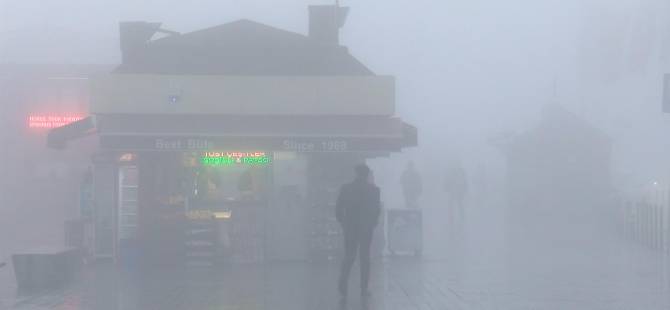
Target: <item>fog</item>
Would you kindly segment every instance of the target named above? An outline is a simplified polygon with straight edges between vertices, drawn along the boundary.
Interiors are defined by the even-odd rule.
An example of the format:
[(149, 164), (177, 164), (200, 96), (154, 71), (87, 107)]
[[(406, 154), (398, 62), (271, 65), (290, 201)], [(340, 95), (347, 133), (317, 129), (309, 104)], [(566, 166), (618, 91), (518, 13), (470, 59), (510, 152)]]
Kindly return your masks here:
[[(400, 150), (378, 150), (379, 156), (358, 155), (352, 151), (329, 154), (319, 163), (339, 171), (332, 179), (353, 178), (354, 163), (366, 157), (386, 210), (407, 208), (402, 183), (407, 164), (413, 163), (424, 187), (415, 202), (423, 217), (422, 256), (396, 255), (388, 248), (381, 251), (385, 258), (372, 261), (371, 300), (350, 298), (343, 304), (337, 297), (338, 256), (322, 266), (318, 263), (295, 263), (299, 251), (281, 256), (279, 267), (268, 259), (261, 268), (225, 266), (242, 285), (226, 283), (208, 289), (226, 296), (206, 303), (188, 293), (171, 308), (330, 309), (341, 307), (380, 309), (667, 309), (670, 305), (667, 270), (670, 169), (670, 121), (662, 109), (664, 75), (670, 71), (670, 2), (661, 0), (429, 1), (340, 0), (339, 5), (350, 8), (339, 34), (339, 44), (376, 75), (395, 77), (393, 117), (418, 129), (417, 146), (407, 145)], [(24, 125), (14, 113), (36, 113), (19, 99), (32, 90), (19, 82), (24, 67), (45, 68), (46, 76), (63, 75), (62, 66), (100, 65), (90, 75), (109, 73), (122, 62), (118, 23), (130, 21), (161, 22), (161, 28), (186, 34), (243, 19), (308, 36), (309, 5), (331, 5), (334, 1), (309, 0), (179, 1), (0, 0), (0, 95), (2, 130), (0, 230), (0, 262), (10, 262), (12, 255), (39, 246), (61, 246), (65, 241), (62, 222), (79, 216), (80, 179), (98, 148), (94, 137), (70, 141), (63, 150), (48, 149), (46, 131), (27, 147), (11, 132)], [(84, 271), (68, 293), (46, 293), (62, 300), (75, 295), (76, 305), (55, 302), (44, 307), (59, 309), (147, 309), (158, 306), (162, 290), (149, 287), (147, 301), (137, 287), (169, 275), (143, 274), (138, 281), (105, 283), (100, 296), (82, 289), (98, 278), (90, 274), (127, 274), (106, 265), (103, 271)], [(275, 153), (274, 185), (298, 188), (308, 201), (317, 163), (285, 164)], [(41, 293), (19, 294), (12, 264), (0, 269), (0, 310), (34, 306)], [(292, 240), (302, 238), (290, 221), (310, 217), (296, 208), (267, 213), (277, 224), (267, 224), (264, 233)], [(466, 185), (462, 218), (456, 213), (448, 183), (457, 166), (463, 169)], [(39, 164), (25, 172), (15, 167), (24, 152), (45, 152)], [(28, 184), (41, 168), (70, 175), (61, 182), (49, 180)], [(151, 177), (169, 179), (168, 158), (154, 162)], [(237, 117), (227, 111), (225, 121), (245, 127), (249, 116)], [(119, 181), (108, 178), (109, 194), (96, 189), (95, 194), (112, 195)], [(125, 304), (113, 295), (129, 294), (136, 304)], [(280, 169), (286, 175), (301, 170), (305, 177), (281, 179)], [(159, 199), (159, 191), (142, 193), (138, 199)], [(354, 120), (340, 124), (349, 130), (358, 126)], [(268, 111), (268, 124), (282, 123)], [(82, 303), (90, 294), (103, 301)], [(73, 101), (87, 101), (88, 95), (75, 95)], [(193, 132), (206, 125), (183, 125)], [(50, 105), (31, 98), (44, 111)], [(298, 247), (291, 242), (269, 248)], [(61, 203), (50, 207), (48, 194)], [(310, 114), (297, 109), (283, 114)], [(325, 121), (317, 134), (332, 124)], [(377, 233), (392, 229), (385, 224)], [(189, 303), (191, 297), (203, 303)]]

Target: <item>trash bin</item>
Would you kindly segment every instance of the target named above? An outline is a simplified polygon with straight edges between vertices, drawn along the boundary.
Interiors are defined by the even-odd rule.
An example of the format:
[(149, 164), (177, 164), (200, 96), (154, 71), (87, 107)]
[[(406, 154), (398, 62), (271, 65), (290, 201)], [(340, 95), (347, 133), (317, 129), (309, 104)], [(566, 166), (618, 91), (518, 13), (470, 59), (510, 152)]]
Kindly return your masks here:
[(73, 279), (81, 264), (81, 256), (78, 249), (70, 247), (43, 247), (12, 255), (12, 261), (18, 286), (20, 290), (26, 290), (56, 288), (64, 284)]

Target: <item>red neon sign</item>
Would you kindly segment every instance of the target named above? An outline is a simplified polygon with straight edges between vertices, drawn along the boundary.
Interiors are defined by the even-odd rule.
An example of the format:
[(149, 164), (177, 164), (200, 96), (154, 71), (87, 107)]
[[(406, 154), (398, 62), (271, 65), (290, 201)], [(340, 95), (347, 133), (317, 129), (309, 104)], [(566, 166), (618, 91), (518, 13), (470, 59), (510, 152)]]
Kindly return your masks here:
[(33, 115), (29, 115), (27, 119), (27, 124), (28, 128), (35, 129), (50, 129), (59, 127), (64, 126), (69, 124), (80, 120), (84, 118), (83, 116), (73, 115), (60, 115), (48, 114), (44, 115), (40, 114)]

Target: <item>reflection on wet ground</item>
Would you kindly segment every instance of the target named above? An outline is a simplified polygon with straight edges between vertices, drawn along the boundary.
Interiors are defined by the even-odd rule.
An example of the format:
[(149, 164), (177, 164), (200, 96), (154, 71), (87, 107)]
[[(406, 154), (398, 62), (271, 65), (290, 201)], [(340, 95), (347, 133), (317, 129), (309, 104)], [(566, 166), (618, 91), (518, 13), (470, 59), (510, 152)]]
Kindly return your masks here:
[[(440, 260), (405, 258), (386, 259), (385, 263), (378, 263), (371, 285), (373, 296), (366, 301), (354, 294), (346, 303), (341, 303), (336, 292), (334, 281), (337, 274), (337, 264), (277, 263), (262, 265), (236, 265), (214, 272), (184, 272), (172, 270), (148, 273), (129, 270), (121, 271), (111, 264), (90, 265), (75, 283), (61, 290), (23, 295), (5, 292), (1, 305), (10, 309), (53, 309), (68, 310), (91, 309), (187, 309), (191, 310), (274, 309), (300, 310), (331, 309), (538, 309), (669, 309), (670, 303), (662, 256), (624, 244), (613, 246), (600, 246), (598, 251), (559, 253), (560, 251), (519, 255), (503, 255), (504, 261), (475, 254), (468, 257), (452, 255)], [(357, 286), (354, 280), (350, 289), (355, 293)]]
[(550, 242), (543, 238), (541, 243), (515, 243), (505, 236), (504, 226), (497, 220), (502, 216), (491, 216), (492, 209), (482, 209), (478, 212), (484, 213), (471, 222), (470, 229), (460, 236), (441, 238), (450, 234), (441, 222), (444, 217), (431, 209), (425, 209), (425, 235), (429, 237), (424, 258), (403, 257), (389, 258), (375, 264), (371, 281), (372, 297), (364, 301), (355, 293), (358, 289), (357, 276), (352, 276), (350, 301), (340, 303), (335, 284), (338, 272), (338, 263), (285, 262), (260, 265), (230, 265), (215, 272), (184, 272), (177, 270), (164, 270), (152, 273), (120, 269), (110, 263), (87, 266), (75, 283), (61, 290), (17, 295), (9, 266), (0, 270), (0, 309), (119, 310), (157, 309), (164, 310), (385, 310), (506, 309), (513, 310), (536, 309), (576, 310), (581, 309), (623, 310), (670, 309), (670, 295), (667, 265), (670, 259), (657, 252), (636, 246), (611, 231), (601, 236), (587, 235), (567, 243)]

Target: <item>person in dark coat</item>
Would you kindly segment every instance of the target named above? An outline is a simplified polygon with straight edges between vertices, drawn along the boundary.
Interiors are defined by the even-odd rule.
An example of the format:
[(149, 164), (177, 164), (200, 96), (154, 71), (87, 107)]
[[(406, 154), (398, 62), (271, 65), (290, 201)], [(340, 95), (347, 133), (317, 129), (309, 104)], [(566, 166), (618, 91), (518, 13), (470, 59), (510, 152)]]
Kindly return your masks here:
[(346, 297), (348, 290), (348, 280), (351, 269), (358, 253), (361, 269), (361, 295), (369, 296), (368, 285), (370, 270), (370, 248), (374, 230), (377, 224), (381, 209), (380, 196), (380, 189), (370, 182), (371, 171), (367, 166), (362, 164), (355, 167), (356, 177), (353, 182), (343, 185), (338, 196), (336, 207), (336, 216), (343, 229), (345, 254), (342, 264), (338, 288), (342, 297)]

